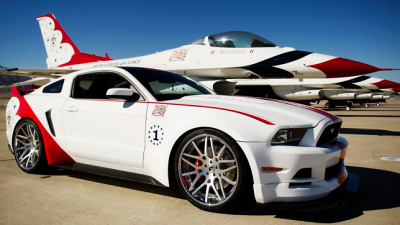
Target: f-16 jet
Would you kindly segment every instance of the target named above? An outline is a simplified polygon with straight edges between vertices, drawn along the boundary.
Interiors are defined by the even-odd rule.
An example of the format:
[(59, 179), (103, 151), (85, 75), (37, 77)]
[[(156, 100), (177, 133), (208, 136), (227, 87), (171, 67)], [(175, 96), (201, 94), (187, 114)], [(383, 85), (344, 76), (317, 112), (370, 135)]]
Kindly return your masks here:
[(252, 33), (241, 31), (233, 31), (220, 33), (204, 37), (180, 47), (144, 56), (122, 59), (111, 59), (106, 52), (104, 57), (81, 52), (56, 19), (52, 13), (37, 17), (43, 38), (47, 54), (47, 69), (0, 69), (1, 74), (16, 74), (37, 77), (47, 76), (52, 77), (87, 68), (112, 66), (123, 67), (143, 67), (169, 71), (188, 76), (199, 78), (203, 81), (208, 80), (213, 89), (218, 93), (228, 94), (233, 91), (234, 84), (219, 79), (240, 78), (257, 78), (261, 79), (280, 78), (329, 78), (353, 76), (394, 69), (388, 68), (380, 68), (359, 62), (338, 57), (298, 50), (288, 47), (280, 47), (264, 38)]
[(368, 103), (376, 103), (378, 106), (380, 102), (385, 102), (392, 94), (396, 94), (400, 92), (400, 84), (396, 82), (374, 77), (364, 76), (356, 76), (352, 77), (333, 78), (317, 79), (232, 79), (227, 80), (235, 83), (235, 94), (248, 96), (263, 97), (292, 101), (304, 104), (308, 104), (322, 100), (329, 100), (325, 105), (326, 108), (333, 108), (336, 106), (345, 106), (346, 110), (350, 110), (354, 102), (362, 105), (368, 107)]

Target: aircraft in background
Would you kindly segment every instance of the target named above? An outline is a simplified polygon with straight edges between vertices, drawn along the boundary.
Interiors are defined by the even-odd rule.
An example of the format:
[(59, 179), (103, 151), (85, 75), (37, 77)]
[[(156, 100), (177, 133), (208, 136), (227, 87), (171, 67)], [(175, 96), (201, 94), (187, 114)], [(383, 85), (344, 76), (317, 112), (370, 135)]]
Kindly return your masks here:
[(236, 83), (236, 90), (235, 94), (240, 95), (259, 97), (265, 97), (277, 99), (287, 100), (309, 105), (320, 100), (329, 100), (325, 105), (326, 108), (333, 108), (337, 106), (345, 106), (347, 110), (351, 110), (352, 105), (355, 103), (363, 105), (365, 107), (369, 107), (368, 103), (376, 103), (379, 107), (379, 103), (386, 103), (386, 99), (390, 98), (390, 95), (400, 93), (400, 84), (396, 82), (391, 81), (374, 77), (364, 76), (356, 76), (352, 77), (315, 79), (266, 79), (262, 80), (256, 79), (228, 79), (228, 81)]
[(35, 77), (51, 77), (58, 76), (78, 70), (87, 68), (113, 66), (128, 67), (144, 67), (169, 71), (192, 77), (210, 87), (219, 94), (234, 94), (235, 84), (224, 79), (258, 78), (262, 84), (264, 79), (279, 78), (326, 78), (347, 77), (394, 69), (388, 68), (379, 68), (356, 61), (322, 54), (296, 50), (288, 47), (282, 48), (259, 36), (248, 32), (240, 31), (225, 32), (204, 37), (186, 45), (176, 48), (144, 56), (117, 60), (111, 59), (106, 52), (104, 57), (81, 52), (64, 30), (52, 13), (37, 17), (39, 23), (48, 57), (46, 61), (48, 69), (9, 69), (1, 68), (0, 73), (7, 74), (16, 74)]

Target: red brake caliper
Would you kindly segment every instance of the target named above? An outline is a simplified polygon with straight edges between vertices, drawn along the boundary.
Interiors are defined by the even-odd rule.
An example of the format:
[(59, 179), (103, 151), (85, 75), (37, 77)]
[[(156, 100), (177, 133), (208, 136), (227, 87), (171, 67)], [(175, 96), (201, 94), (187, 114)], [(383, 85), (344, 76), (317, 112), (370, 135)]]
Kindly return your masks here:
[[(194, 165), (197, 166), (201, 166), (202, 164), (201, 160), (197, 159), (196, 158)], [(189, 188), (184, 177), (182, 175), (182, 180), (186, 188)], [(205, 177), (203, 177), (199, 179), (198, 182), (203, 183), (205, 179), (203, 178)], [(196, 155), (199, 157), (200, 157), (200, 154)], [(197, 177), (198, 175), (196, 174), (195, 176)], [(181, 170), (182, 172), (182, 167)], [(196, 168), (195, 170), (197, 170)]]
[[(195, 162), (196, 167), (197, 166), (201, 166), (202, 164), (201, 160), (197, 159)], [(204, 177), (201, 177), (198, 181), (198, 182), (203, 183), (205, 181)], [(198, 154), (198, 157), (200, 157), (200, 154)], [(198, 176), (196, 173), (196, 178)]]

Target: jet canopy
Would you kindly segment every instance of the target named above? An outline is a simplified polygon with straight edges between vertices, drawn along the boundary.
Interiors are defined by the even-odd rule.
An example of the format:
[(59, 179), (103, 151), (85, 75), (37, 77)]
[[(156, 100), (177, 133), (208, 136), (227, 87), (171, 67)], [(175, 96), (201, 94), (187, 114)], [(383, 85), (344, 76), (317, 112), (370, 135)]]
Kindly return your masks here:
[(199, 39), (189, 44), (190, 45), (208, 45), (214, 47), (242, 48), (268, 47), (275, 47), (277, 46), (273, 43), (255, 34), (249, 32), (239, 31), (230, 31), (207, 36), (204, 38)]

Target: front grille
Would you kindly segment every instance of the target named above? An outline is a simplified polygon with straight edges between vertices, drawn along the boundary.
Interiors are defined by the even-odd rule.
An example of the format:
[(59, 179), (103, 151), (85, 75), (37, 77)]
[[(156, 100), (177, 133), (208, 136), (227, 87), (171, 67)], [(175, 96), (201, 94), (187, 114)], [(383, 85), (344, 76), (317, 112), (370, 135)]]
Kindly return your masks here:
[(289, 183), (289, 187), (291, 188), (303, 186), (311, 185), (311, 182), (301, 182), (299, 183)]
[(339, 132), (342, 122), (337, 122), (326, 127), (322, 134), (317, 143), (317, 146), (322, 146), (328, 144), (334, 144), (338, 136)]
[(337, 177), (340, 172), (341, 172), (341, 168), (342, 168), (343, 163), (342, 161), (330, 167), (326, 168), (325, 173), (325, 180), (326, 180), (333, 177)]
[(299, 170), (295, 175), (293, 178), (310, 178), (312, 173), (312, 172), (311, 168), (306, 168)]

